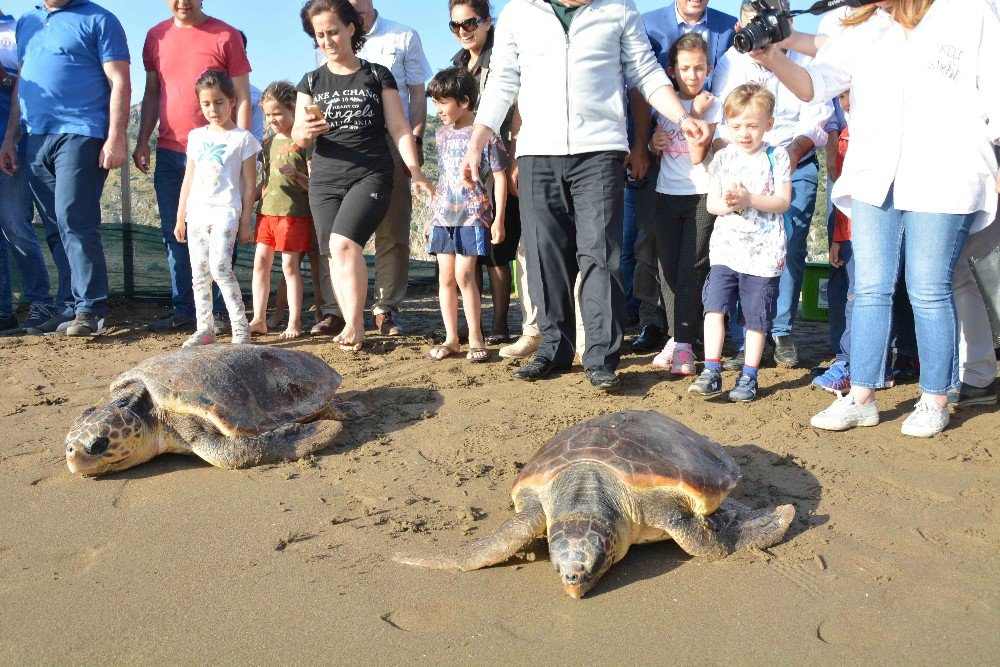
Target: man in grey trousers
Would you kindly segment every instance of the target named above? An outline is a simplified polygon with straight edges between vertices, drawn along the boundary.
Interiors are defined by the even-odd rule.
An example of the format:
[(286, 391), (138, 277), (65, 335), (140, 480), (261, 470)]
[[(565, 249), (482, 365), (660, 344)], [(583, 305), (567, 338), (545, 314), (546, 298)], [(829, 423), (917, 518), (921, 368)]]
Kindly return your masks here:
[(624, 160), (628, 151), (623, 81), (627, 80), (664, 116), (678, 122), (692, 142), (710, 142), (706, 124), (687, 115), (665, 73), (655, 59), (633, 0), (511, 0), (500, 14), (496, 30), (491, 73), (480, 106), (470, 147), (462, 166), (467, 182), (479, 179), (478, 168), (482, 149), (501, 125), (516, 97), (522, 119), (517, 148), (520, 196), (530, 296), (537, 305), (542, 341), (533, 360), (513, 374), (530, 382), (571, 366), (574, 356), (575, 320), (573, 289), (578, 272), (581, 279), (580, 301), (586, 335), (583, 363), (591, 385), (611, 392), (620, 387), (616, 373), (623, 336), (625, 297), (619, 268), (621, 248), (624, 189)]

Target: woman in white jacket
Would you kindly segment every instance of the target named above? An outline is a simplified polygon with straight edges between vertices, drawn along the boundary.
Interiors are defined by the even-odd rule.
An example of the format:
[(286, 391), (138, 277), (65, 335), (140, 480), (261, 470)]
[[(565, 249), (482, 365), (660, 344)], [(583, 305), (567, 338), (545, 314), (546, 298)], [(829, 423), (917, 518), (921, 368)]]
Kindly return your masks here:
[(892, 291), (903, 269), (914, 313), (920, 358), (922, 398), (901, 428), (904, 434), (928, 438), (946, 428), (949, 419), (946, 393), (958, 383), (956, 344), (957, 323), (952, 288), (953, 270), (968, 234), (990, 224), (997, 206), (997, 163), (992, 144), (1000, 135), (1000, 23), (994, 10), (982, 0), (897, 0), (857, 9), (844, 19), (844, 30), (825, 41), (811, 65), (799, 68), (773, 45), (752, 54), (803, 101), (823, 102), (851, 89), (851, 149), (833, 192), (834, 203), (851, 216), (857, 280), (852, 329), (860, 334), (852, 352), (852, 391), (812, 419), (814, 427), (836, 430), (875, 425), (880, 421), (874, 392), (883, 386), (891, 319)]

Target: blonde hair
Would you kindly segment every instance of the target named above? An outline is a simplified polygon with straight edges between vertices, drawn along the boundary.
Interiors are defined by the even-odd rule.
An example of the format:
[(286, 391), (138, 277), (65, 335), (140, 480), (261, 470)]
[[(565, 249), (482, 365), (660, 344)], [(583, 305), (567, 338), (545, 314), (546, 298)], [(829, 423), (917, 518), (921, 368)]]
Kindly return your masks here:
[[(913, 30), (925, 15), (935, 0), (894, 0), (893, 4), (887, 11), (893, 19), (906, 29)], [(841, 20), (841, 25), (848, 27), (860, 25), (870, 19), (880, 8), (876, 5), (869, 5), (852, 11)]]
[(751, 107), (757, 111), (764, 113), (769, 117), (773, 116), (776, 101), (774, 95), (765, 87), (757, 83), (746, 83), (737, 87), (728, 94), (723, 103), (723, 110), (726, 118), (733, 118)]

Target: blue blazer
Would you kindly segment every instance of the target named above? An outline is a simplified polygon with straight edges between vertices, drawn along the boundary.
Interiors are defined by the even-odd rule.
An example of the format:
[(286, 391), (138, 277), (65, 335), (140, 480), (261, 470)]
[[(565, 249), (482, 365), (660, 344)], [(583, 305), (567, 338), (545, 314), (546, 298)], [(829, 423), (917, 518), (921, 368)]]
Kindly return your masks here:
[[(666, 69), (669, 48), (681, 35), (677, 22), (675, 4), (671, 3), (665, 7), (645, 13), (642, 17), (655, 55), (662, 66)], [(732, 46), (737, 18), (708, 7), (706, 16), (709, 33), (709, 63), (713, 69), (706, 81), (705, 89), (710, 89), (712, 84), (712, 75), (717, 63), (728, 49)]]

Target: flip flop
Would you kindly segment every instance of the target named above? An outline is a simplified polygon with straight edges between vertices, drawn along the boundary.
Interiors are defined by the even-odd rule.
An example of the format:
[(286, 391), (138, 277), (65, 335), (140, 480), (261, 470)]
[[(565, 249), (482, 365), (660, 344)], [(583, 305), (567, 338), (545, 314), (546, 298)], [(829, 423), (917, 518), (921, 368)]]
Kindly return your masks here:
[(484, 347), (471, 347), (466, 358), (472, 363), (481, 363), (486, 362), (489, 358), (489, 350)]
[[(440, 361), (453, 356), (460, 354), (460, 350), (454, 349), (442, 344), (433, 347), (427, 354), (426, 357), (435, 361)], [(444, 353), (440, 356), (434, 356), (435, 353)]]

